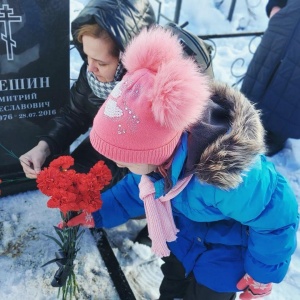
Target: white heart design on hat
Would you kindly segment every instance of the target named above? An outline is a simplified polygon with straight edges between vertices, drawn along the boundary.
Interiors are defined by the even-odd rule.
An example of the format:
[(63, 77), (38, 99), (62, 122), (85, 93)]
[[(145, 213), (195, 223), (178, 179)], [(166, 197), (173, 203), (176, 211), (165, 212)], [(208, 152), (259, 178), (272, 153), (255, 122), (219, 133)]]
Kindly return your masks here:
[(122, 91), (121, 90), (122, 82), (123, 81), (117, 83), (117, 84), (111, 92), (111, 96), (115, 98), (117, 98), (121, 95)]
[(105, 103), (104, 114), (105, 115), (112, 118), (117, 117), (121, 117), (123, 114), (123, 112), (121, 108), (117, 106), (117, 102), (113, 100), (113, 99), (109, 97), (106, 101)]

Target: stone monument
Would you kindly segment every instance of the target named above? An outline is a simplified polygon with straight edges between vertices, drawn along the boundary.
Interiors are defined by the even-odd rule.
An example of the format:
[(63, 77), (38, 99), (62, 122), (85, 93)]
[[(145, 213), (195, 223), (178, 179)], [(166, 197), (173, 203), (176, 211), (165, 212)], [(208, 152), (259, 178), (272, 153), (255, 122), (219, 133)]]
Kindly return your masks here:
[(15, 193), (22, 192), (36, 187), (35, 180), (26, 179), (17, 157), (26, 152), (38, 143), (38, 137), (43, 131), (44, 126), (48, 120), (57, 114), (61, 106), (69, 100), (69, 90), (70, 86), (69, 65), (70, 40), (69, 29), (69, 0), (0, 0), (0, 183), (0, 197)]

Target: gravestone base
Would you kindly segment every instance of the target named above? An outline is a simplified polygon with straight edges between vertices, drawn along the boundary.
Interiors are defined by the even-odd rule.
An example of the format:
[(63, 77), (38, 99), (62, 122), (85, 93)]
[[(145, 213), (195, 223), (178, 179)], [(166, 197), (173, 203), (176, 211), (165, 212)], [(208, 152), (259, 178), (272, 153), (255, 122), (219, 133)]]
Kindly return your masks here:
[(36, 180), (34, 179), (28, 179), (23, 176), (21, 177), (15, 177), (15, 178), (13, 182), (5, 182), (1, 184), (0, 195), (2, 197), (19, 193), (21, 193), (29, 191), (36, 190), (37, 188)]

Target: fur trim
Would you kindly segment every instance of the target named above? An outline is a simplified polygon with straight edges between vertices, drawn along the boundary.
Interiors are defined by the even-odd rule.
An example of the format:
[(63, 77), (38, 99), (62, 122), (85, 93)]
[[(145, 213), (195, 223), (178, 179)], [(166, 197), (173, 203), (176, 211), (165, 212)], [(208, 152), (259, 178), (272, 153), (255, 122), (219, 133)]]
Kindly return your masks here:
[(217, 186), (223, 189), (229, 189), (234, 188), (242, 182), (242, 176), (244, 172), (248, 170), (257, 155), (261, 154), (265, 151), (264, 144), (264, 130), (260, 118), (259, 113), (245, 96), (238, 91), (224, 84), (218, 83), (214, 83), (212, 87), (212, 97), (213, 101), (224, 107), (229, 111), (230, 127), (230, 131), (225, 134), (220, 136), (211, 144), (205, 149), (201, 156), (196, 168), (196, 174), (200, 180)]
[(170, 31), (160, 27), (154, 27), (149, 30), (145, 29), (132, 41), (126, 50), (123, 59), (123, 63), (129, 74), (145, 69), (151, 72), (154, 76), (153, 88), (146, 92), (148, 101), (152, 102), (152, 111), (157, 122), (164, 126), (177, 131), (183, 131), (192, 124), (199, 120), (208, 100), (210, 96), (208, 77), (200, 73), (197, 65), (192, 59), (183, 57), (183, 50), (176, 37)]

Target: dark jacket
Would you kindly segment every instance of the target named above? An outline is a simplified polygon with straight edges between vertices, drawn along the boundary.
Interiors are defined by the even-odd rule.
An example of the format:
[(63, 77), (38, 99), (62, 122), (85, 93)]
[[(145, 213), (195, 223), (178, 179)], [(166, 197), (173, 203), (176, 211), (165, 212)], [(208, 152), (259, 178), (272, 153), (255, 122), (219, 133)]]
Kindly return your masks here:
[(266, 6), (266, 11), (268, 18), (270, 15), (270, 13), (273, 7), (274, 8), (276, 6), (282, 8), (286, 5), (288, 0), (269, 0)]
[[(96, 22), (107, 31), (122, 51), (132, 37), (136, 35), (144, 26), (149, 26), (155, 22), (155, 17), (153, 9), (147, 0), (91, 0), (83, 9), (78, 16), (72, 23), (71, 29), (75, 45), (84, 60), (85, 56), (82, 50), (82, 45), (75, 41), (74, 32), (82, 25)], [(60, 113), (47, 124), (45, 132), (48, 132), (39, 138), (48, 143), (52, 155), (61, 153), (66, 150), (80, 135), (85, 133), (89, 128), (99, 108), (106, 99), (101, 99), (94, 95), (87, 81), (86, 74), (87, 64), (83, 63), (78, 79), (73, 85), (70, 92), (70, 102), (61, 109)]]
[[(268, 27), (262, 38), (261, 42), (255, 53), (246, 73), (241, 90), (248, 98), (256, 104), (256, 107), (262, 111), (262, 119), (265, 129), (284, 138), (300, 138), (300, 50), (300, 0), (288, 0), (286, 6), (284, 7), (270, 19)], [(280, 7), (282, 1), (277, 1)], [(273, 8), (270, 4), (269, 11)]]
[[(284, 277), (288, 269), (292, 254), (296, 248), (296, 236), (298, 225), (298, 214), (297, 201), (289, 184), (276, 170), (273, 164), (264, 157), (263, 129), (258, 114), (248, 100), (239, 92), (222, 84), (212, 84), (213, 96), (202, 121), (192, 127), (191, 131), (183, 134), (168, 174), (168, 180), (157, 177), (157, 173), (150, 175), (154, 184), (157, 198), (165, 194), (170, 188), (166, 186), (166, 181), (174, 185), (181, 179), (190, 174), (194, 174), (186, 187), (171, 200), (172, 212), (176, 226), (179, 230), (176, 241), (168, 243), (168, 247), (184, 266), (186, 274), (192, 272), (198, 282), (218, 292), (237, 292), (236, 283), (247, 273), (260, 283), (280, 282)], [(113, 227), (121, 224), (132, 218), (145, 214), (143, 202), (139, 199), (139, 189), (140, 175), (129, 174), (112, 188), (102, 194), (103, 206), (99, 211), (92, 213), (97, 227)]]

